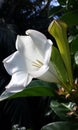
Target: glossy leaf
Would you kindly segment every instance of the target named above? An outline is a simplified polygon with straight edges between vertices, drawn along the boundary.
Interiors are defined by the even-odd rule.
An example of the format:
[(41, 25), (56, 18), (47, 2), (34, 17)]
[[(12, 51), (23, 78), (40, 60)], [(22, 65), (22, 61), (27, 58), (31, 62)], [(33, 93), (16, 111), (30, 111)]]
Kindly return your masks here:
[(60, 6), (58, 6), (50, 8), (49, 14), (49, 18), (50, 18), (58, 14), (59, 12), (60, 14), (63, 10), (64, 9)]
[(57, 48), (53, 46), (52, 49), (52, 51), (51, 60), (55, 67), (57, 72), (60, 79), (61, 80), (66, 83), (67, 79), (67, 74), (63, 61), (59, 52)]
[(64, 121), (66, 122), (63, 121), (61, 122), (54, 122), (47, 125), (41, 128), (43, 129), (40, 130), (78, 130), (78, 123), (72, 122), (68, 122)]
[(63, 61), (65, 65), (67, 71), (68, 77), (70, 79), (68, 79), (72, 87), (73, 78), (72, 73), (71, 62), (70, 51), (68, 43), (67, 34), (67, 24), (65, 22), (58, 20), (53, 20), (49, 26), (48, 29), (49, 32), (55, 39), (60, 53)]
[(61, 5), (65, 5), (66, 4), (66, 0), (58, 0), (58, 1)]
[(13, 96), (10, 97), (13, 98), (20, 97), (33, 96), (54, 96), (54, 91), (53, 93), (54, 90), (52, 89), (56, 87), (54, 86), (56, 85), (48, 83), (38, 80), (33, 80), (28, 86), (26, 89), (21, 92), (18, 93), (13, 95)]
[(75, 36), (72, 41), (71, 44), (71, 53), (74, 54), (78, 51), (78, 36)]
[(68, 26), (71, 26), (78, 25), (78, 10), (74, 11), (72, 11), (65, 13), (63, 13), (65, 14), (61, 16), (60, 19), (67, 23)]
[(64, 119), (63, 120), (67, 119), (68, 120), (71, 116), (68, 115), (68, 113), (72, 112), (74, 108), (75, 105), (76, 107), (76, 104), (71, 102), (67, 103), (60, 103), (57, 101), (52, 101), (50, 105), (51, 109), (56, 113), (56, 115), (60, 117), (60, 119)]
[(75, 62), (78, 66), (78, 50), (75, 54), (74, 58), (75, 60)]

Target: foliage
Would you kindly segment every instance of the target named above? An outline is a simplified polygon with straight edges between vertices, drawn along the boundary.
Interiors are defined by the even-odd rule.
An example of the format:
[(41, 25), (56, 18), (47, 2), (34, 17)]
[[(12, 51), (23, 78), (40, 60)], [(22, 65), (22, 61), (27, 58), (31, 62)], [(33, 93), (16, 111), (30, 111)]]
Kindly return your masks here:
[(47, 126), (42, 128), (41, 130), (67, 130), (65, 129), (70, 130), (74, 130), (72, 129), (77, 130), (78, 124), (74, 124), (74, 122), (69, 122), (71, 123), (67, 122), (57, 122), (49, 124)]
[[(52, 90), (56, 88), (55, 84), (53, 85), (52, 84), (43, 82), (44, 81), (37, 80), (33, 80), (27, 87), (27, 88), (23, 90), (24, 91), (17, 93), (19, 94), (15, 94), (11, 97), (10, 98), (22, 97), (31, 96), (47, 96), (45, 95), (50, 96), (54, 96), (54, 90)], [(52, 85), (53, 87), (55, 88), (52, 88)], [(51, 86), (51, 87), (50, 87), (50, 86)]]
[[(78, 17), (77, 12), (78, 12), (76, 4), (78, 5), (78, 2), (76, 1), (70, 0), (72, 1), (68, 0), (69, 1), (63, 0), (65, 1), (58, 0), (60, 4), (59, 3), (59, 8), (55, 7), (56, 9), (54, 14), (54, 11), (52, 15), (52, 10), (55, 10), (53, 9), (54, 8), (50, 9), (50, 18), (54, 16), (56, 13), (57, 17), (60, 13), (60, 15), (58, 19), (62, 20), (67, 24), (68, 28), (67, 36), (70, 49), (71, 60), (72, 64), (72, 68), (74, 80), (73, 85), (74, 86), (72, 91), (74, 92), (71, 94), (65, 94), (65, 97), (63, 97), (64, 90), (63, 88), (59, 88), (59, 91), (56, 93), (58, 93), (60, 98), (58, 98), (54, 100), (51, 101), (50, 106), (51, 110), (55, 112), (56, 115), (58, 115), (58, 118), (59, 116), (61, 121), (57, 122), (58, 121), (51, 123), (50, 123), (44, 126), (41, 130), (59, 130), (66, 129), (70, 130), (74, 129), (74, 130), (78, 128), (77, 117), (78, 119), (78, 109), (77, 111), (78, 104), (77, 99), (78, 101), (78, 84), (77, 80), (78, 76), (77, 72), (78, 66), (78, 49), (77, 45), (78, 41), (77, 37), (78, 33), (77, 24), (78, 26)], [(76, 91), (74, 91), (75, 89), (76, 86)], [(55, 36), (56, 40), (57, 40), (57, 39)], [(59, 29), (58, 32), (59, 34)], [(51, 34), (53, 34), (52, 32)], [(56, 34), (54, 35), (56, 36)], [(59, 37), (61, 37), (60, 35)]]

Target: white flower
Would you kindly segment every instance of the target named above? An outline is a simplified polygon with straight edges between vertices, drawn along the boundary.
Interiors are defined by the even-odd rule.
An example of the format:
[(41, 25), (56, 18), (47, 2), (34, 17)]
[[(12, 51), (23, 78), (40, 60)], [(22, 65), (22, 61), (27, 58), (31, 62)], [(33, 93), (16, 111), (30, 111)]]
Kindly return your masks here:
[(14, 93), (22, 91), (27, 85), (31, 82), (32, 78), (37, 78), (45, 81), (52, 82), (58, 82), (55, 70), (53, 66), (50, 62), (50, 58), (52, 50), (52, 44), (51, 40), (48, 40), (45, 35), (39, 32), (40, 31), (32, 30), (27, 30), (26, 33), (28, 35), (24, 36), (19, 36), (18, 34), (16, 41), (16, 47), (17, 51), (5, 59), (3, 61), (5, 67), (7, 71), (12, 77), (10, 83), (6, 86), (6, 90), (5, 91), (2, 95), (4, 97), (5, 95), (9, 95), (10, 93)]

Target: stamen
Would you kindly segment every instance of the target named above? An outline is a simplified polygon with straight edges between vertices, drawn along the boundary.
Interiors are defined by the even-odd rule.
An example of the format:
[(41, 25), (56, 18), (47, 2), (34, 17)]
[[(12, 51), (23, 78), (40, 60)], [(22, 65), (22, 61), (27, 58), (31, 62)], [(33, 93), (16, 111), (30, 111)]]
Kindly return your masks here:
[(41, 65), (43, 65), (43, 63), (39, 60), (35, 60)]
[(33, 61), (32, 64), (34, 66), (39, 68), (44, 64), (39, 60), (35, 60), (37, 61)]

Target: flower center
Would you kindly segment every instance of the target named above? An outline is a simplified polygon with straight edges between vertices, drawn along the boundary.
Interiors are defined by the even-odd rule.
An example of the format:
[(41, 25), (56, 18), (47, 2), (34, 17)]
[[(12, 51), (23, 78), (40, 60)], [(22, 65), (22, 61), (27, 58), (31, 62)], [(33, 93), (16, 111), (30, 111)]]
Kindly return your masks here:
[(32, 62), (32, 66), (34, 66), (38, 68), (39, 68), (44, 64), (39, 60), (34, 61)]

